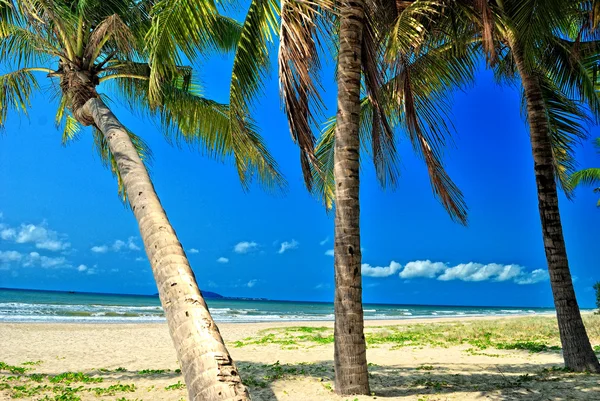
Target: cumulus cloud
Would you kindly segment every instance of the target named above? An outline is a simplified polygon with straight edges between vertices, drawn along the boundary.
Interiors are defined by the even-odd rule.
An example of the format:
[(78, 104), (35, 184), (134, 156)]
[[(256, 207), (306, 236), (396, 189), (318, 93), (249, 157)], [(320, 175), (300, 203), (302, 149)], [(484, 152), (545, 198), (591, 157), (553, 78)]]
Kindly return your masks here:
[(295, 249), (297, 249), (299, 245), (299, 243), (295, 240), (293, 238), (291, 242), (286, 241), (282, 242), (280, 248), (278, 252), (280, 254), (282, 254), (288, 250)]
[(23, 266), (26, 267), (39, 266), (43, 268), (68, 267), (72, 267), (67, 261), (65, 257), (49, 257), (41, 255), (37, 252), (32, 252), (24, 257), (23, 262)]
[(472, 281), (476, 282), (481, 281), (493, 280), (496, 281), (506, 281), (517, 277), (523, 274), (523, 267), (516, 265), (502, 265), (494, 263), (488, 264), (469, 262), (470, 263), (460, 264), (446, 269), (443, 274), (438, 277), (438, 280), (447, 281), (453, 280)]
[(370, 277), (387, 277), (392, 275), (399, 271), (402, 267), (398, 262), (392, 261), (389, 266), (382, 267), (378, 266), (375, 267), (368, 264), (361, 264), (362, 271), (362, 275)]
[(66, 236), (48, 228), (45, 223), (39, 225), (29, 224), (22, 224), (17, 228), (10, 227), (4, 224), (0, 224), (0, 239), (7, 241), (12, 241), (19, 244), (33, 243), (36, 248), (53, 251), (64, 251), (71, 247), (71, 244), (66, 240)]
[(141, 250), (141, 247), (137, 245), (136, 240), (137, 242), (137, 238), (135, 237), (129, 237), (127, 243), (128, 250), (129, 249), (134, 251), (138, 251)]
[(249, 281), (246, 285), (249, 289), (250, 288), (254, 287), (257, 283), (258, 281), (255, 279), (253, 279)]
[(332, 256), (333, 258), (334, 254), (334, 250), (332, 249), (328, 250), (325, 253), (325, 255), (330, 256)]
[(436, 262), (435, 263), (428, 260), (424, 261), (413, 261), (406, 264), (403, 270), (399, 273), (399, 277), (405, 279), (417, 278), (421, 277), (426, 278), (434, 278), (438, 273), (442, 271), (447, 267), (444, 263)]
[(10, 240), (16, 238), (16, 230), (13, 228), (2, 228), (0, 231), (0, 238), (3, 240)]
[(82, 264), (78, 266), (77, 269), (80, 272), (84, 272), (88, 269), (86, 265)]
[(100, 246), (93, 246), (91, 249), (92, 252), (97, 253), (106, 253), (108, 250), (108, 246), (104, 245)]
[(199, 250), (195, 248), (190, 248), (192, 249), (189, 249), (188, 253), (192, 254), (196, 254), (199, 253)]
[(519, 276), (515, 280), (516, 283), (521, 285), (534, 284), (539, 282), (548, 280), (549, 276), (547, 271), (542, 269), (536, 269), (530, 273)]
[(71, 268), (74, 266), (64, 257), (51, 257), (43, 255), (37, 252), (23, 253), (13, 250), (8, 251), (0, 251), (0, 268), (5, 269), (18, 266), (29, 268), (30, 267), (53, 268)]
[(229, 262), (229, 259), (225, 257), (219, 257), (217, 260), (218, 263), (224, 263), (224, 264)]
[(433, 262), (429, 260), (420, 260), (409, 262), (403, 268), (399, 263), (392, 261), (389, 266), (375, 267), (368, 264), (362, 264), (363, 275), (370, 277), (388, 277), (394, 274), (398, 273), (399, 278), (404, 279), (423, 278), (436, 279), (442, 281), (447, 281), (458, 280), (470, 282), (480, 282), (484, 281), (505, 282), (511, 281), (521, 285), (532, 284), (548, 280), (548, 273), (542, 269), (527, 271), (524, 267), (514, 264), (505, 265), (496, 263), (484, 264), (472, 262), (460, 264), (453, 266), (440, 262)]
[(234, 246), (234, 252), (241, 254), (249, 253), (250, 252), (258, 248), (258, 244), (255, 242), (242, 241), (244, 242), (240, 242)]
[(116, 252), (118, 252), (122, 250), (122, 249), (126, 247), (126, 243), (124, 241), (120, 240), (116, 240), (113, 244), (112, 246), (112, 250)]
[(20, 252), (14, 251), (0, 251), (0, 266), (7, 266), (15, 262), (19, 262), (22, 260), (23, 256)]
[(106, 253), (110, 250), (116, 252), (121, 252), (129, 250), (132, 251), (140, 251), (141, 247), (137, 243), (137, 238), (132, 236), (125, 241), (119, 239), (115, 240), (112, 244), (108, 245), (97, 245), (92, 247), (90, 251), (97, 253)]
[(452, 266), (439, 262), (427, 261), (416, 261), (407, 263), (399, 274), (400, 278), (408, 279), (421, 277), (426, 278), (436, 278), (441, 281), (447, 281), (458, 280), (470, 282), (477, 282), (488, 281), (503, 282), (512, 281), (518, 284), (532, 284), (549, 279), (546, 270), (539, 269), (529, 272), (523, 267), (515, 264), (510, 264), (506, 265), (494, 263), (484, 264), (473, 262), (464, 263)]

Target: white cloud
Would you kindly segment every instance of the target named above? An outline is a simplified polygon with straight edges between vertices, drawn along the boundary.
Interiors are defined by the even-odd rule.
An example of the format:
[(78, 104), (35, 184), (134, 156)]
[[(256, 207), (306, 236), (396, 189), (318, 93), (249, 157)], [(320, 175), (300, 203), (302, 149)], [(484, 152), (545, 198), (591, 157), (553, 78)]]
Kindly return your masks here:
[(330, 287), (330, 285), (325, 283), (319, 283), (313, 288), (317, 290), (324, 289), (329, 289)]
[(234, 252), (241, 254), (244, 254), (250, 252), (254, 250), (258, 247), (258, 244), (255, 242), (242, 241), (244, 242), (240, 242), (234, 246)]
[(229, 259), (225, 257), (219, 257), (217, 260), (218, 263), (228, 263), (229, 261)]
[(436, 275), (447, 267), (444, 263), (436, 262), (435, 263), (428, 260), (423, 261), (413, 261), (406, 264), (403, 270), (399, 273), (399, 277), (405, 279), (424, 277), (425, 278), (434, 278)]
[(112, 246), (112, 250), (116, 252), (118, 252), (126, 246), (126, 244), (124, 241), (120, 240), (116, 240), (113, 244)]
[(194, 248), (190, 248), (192, 249), (189, 249), (188, 253), (192, 254), (196, 254), (199, 253), (199, 250)]
[(447, 281), (453, 280), (472, 281), (476, 282), (489, 280), (504, 281), (515, 278), (521, 274), (522, 268), (517, 265), (506, 265), (506, 266), (494, 263), (484, 265), (479, 263), (470, 262), (468, 263), (462, 264), (446, 269), (444, 273), (438, 277), (438, 280)]
[(23, 224), (18, 228), (12, 228), (2, 224), (0, 227), (0, 239), (7, 241), (13, 241), (19, 244), (33, 243), (39, 249), (43, 249), (53, 251), (62, 251), (71, 247), (71, 244), (66, 240), (66, 236), (59, 233), (46, 227), (45, 222), (40, 225), (28, 224)]
[(127, 247), (131, 250), (137, 251), (141, 250), (140, 246), (138, 246), (136, 242), (137, 238), (135, 237), (130, 237), (128, 238)]
[(134, 260), (137, 262), (142, 262), (146, 260), (146, 258), (144, 257), (138, 257)]
[(334, 254), (334, 250), (332, 249), (328, 250), (325, 253), (325, 255), (330, 256), (332, 256), (333, 258)]
[(92, 252), (99, 253), (105, 253), (108, 251), (108, 247), (105, 245), (101, 245), (103, 246), (93, 246), (91, 249)]
[(278, 252), (280, 254), (282, 254), (288, 250), (295, 249), (297, 249), (299, 245), (299, 243), (294, 239), (293, 238), (291, 242), (285, 241), (281, 243), (281, 246)]
[(23, 257), (23, 256), (20, 252), (14, 251), (0, 251), (0, 266), (5, 266), (15, 262), (20, 262)]
[(374, 267), (368, 264), (362, 264), (361, 267), (362, 271), (362, 275), (370, 277), (386, 277), (390, 276), (394, 274), (400, 270), (402, 266), (398, 262), (392, 261), (389, 266), (379, 267), (380, 266)]
[(250, 280), (247, 284), (246, 283), (247, 287), (251, 288), (255, 286), (256, 285), (258, 281), (255, 279)]
[(362, 271), (364, 276), (375, 277), (388, 277), (398, 272), (399, 278), (407, 280), (415, 278), (425, 278), (436, 279), (442, 281), (447, 281), (458, 280), (470, 282), (492, 281), (497, 282), (512, 282), (523, 285), (537, 283), (543, 281), (548, 280), (548, 274), (546, 270), (540, 269), (534, 270), (530, 272), (523, 267), (515, 264), (504, 265), (495, 263), (485, 264), (471, 262), (450, 266), (448, 264), (440, 262), (433, 262), (429, 260), (420, 260), (407, 263), (404, 268), (398, 263), (392, 261), (389, 266), (379, 267), (374, 267), (368, 264), (362, 264)]
[(327, 237), (318, 243), (322, 246), (326, 244), (328, 241), (329, 243), (329, 237)]
[(86, 265), (82, 264), (78, 266), (77, 269), (79, 272), (83, 272), (87, 270), (88, 269)]
[(49, 257), (41, 255), (36, 252), (31, 252), (24, 258), (23, 265), (25, 267), (40, 266), (43, 268), (66, 267), (71, 267), (71, 266), (64, 257)]
[(114, 241), (111, 245), (99, 245), (91, 247), (91, 251), (97, 253), (105, 253), (111, 250), (115, 252), (120, 252), (128, 250), (135, 251), (140, 251), (141, 247), (136, 243), (137, 237), (131, 236), (125, 241), (118, 239)]
[(3, 240), (10, 240), (16, 238), (16, 230), (12, 228), (3, 228), (0, 232), (0, 238)]
[(517, 277), (515, 280), (516, 283), (522, 285), (530, 284), (534, 284), (539, 282), (548, 280), (549, 276), (547, 271), (542, 269), (536, 269), (530, 273)]

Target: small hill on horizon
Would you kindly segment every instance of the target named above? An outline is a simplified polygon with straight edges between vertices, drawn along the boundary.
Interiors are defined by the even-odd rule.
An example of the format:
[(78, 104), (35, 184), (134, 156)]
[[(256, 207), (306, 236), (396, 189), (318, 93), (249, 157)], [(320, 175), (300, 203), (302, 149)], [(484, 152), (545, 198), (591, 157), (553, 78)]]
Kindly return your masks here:
[(225, 297), (217, 293), (208, 291), (201, 290), (201, 292), (202, 296), (206, 299), (221, 299), (225, 298)]

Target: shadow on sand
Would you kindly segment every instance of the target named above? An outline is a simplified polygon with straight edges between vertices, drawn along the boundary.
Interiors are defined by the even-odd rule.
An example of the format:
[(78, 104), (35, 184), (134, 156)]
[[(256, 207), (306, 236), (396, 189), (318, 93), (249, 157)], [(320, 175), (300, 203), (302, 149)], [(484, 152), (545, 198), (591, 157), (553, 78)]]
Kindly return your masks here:
[[(433, 401), (470, 399), (493, 400), (600, 400), (600, 377), (596, 375), (568, 373), (551, 365), (529, 364), (507, 365), (486, 365), (477, 370), (471, 365), (454, 364), (451, 371), (445, 366), (426, 365), (415, 368), (395, 366), (379, 366), (371, 365), (369, 369), (370, 381), (373, 397), (363, 397), (359, 399), (418, 399)], [(282, 394), (277, 393), (273, 388), (279, 380), (305, 380), (321, 386), (326, 399), (354, 400), (354, 397), (337, 397), (332, 389), (334, 377), (332, 361), (306, 364), (273, 364), (269, 365), (243, 361), (238, 363), (244, 382), (248, 385), (253, 401), (268, 401), (285, 399)], [(307, 384), (306, 388), (315, 389)]]

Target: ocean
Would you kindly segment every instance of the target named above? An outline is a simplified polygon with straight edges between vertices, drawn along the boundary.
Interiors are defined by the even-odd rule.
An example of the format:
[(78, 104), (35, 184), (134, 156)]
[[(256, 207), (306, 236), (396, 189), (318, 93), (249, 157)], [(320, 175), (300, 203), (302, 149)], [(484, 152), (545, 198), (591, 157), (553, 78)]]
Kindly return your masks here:
[[(162, 322), (165, 318), (157, 296), (105, 294), (0, 289), (0, 322), (102, 322), (111, 323)], [(233, 299), (206, 299), (213, 318), (217, 322), (319, 321), (333, 320), (333, 303)], [(515, 307), (490, 307), (415, 305), (364, 304), (365, 319), (404, 319), (440, 317), (527, 315), (554, 314), (553, 308)]]

